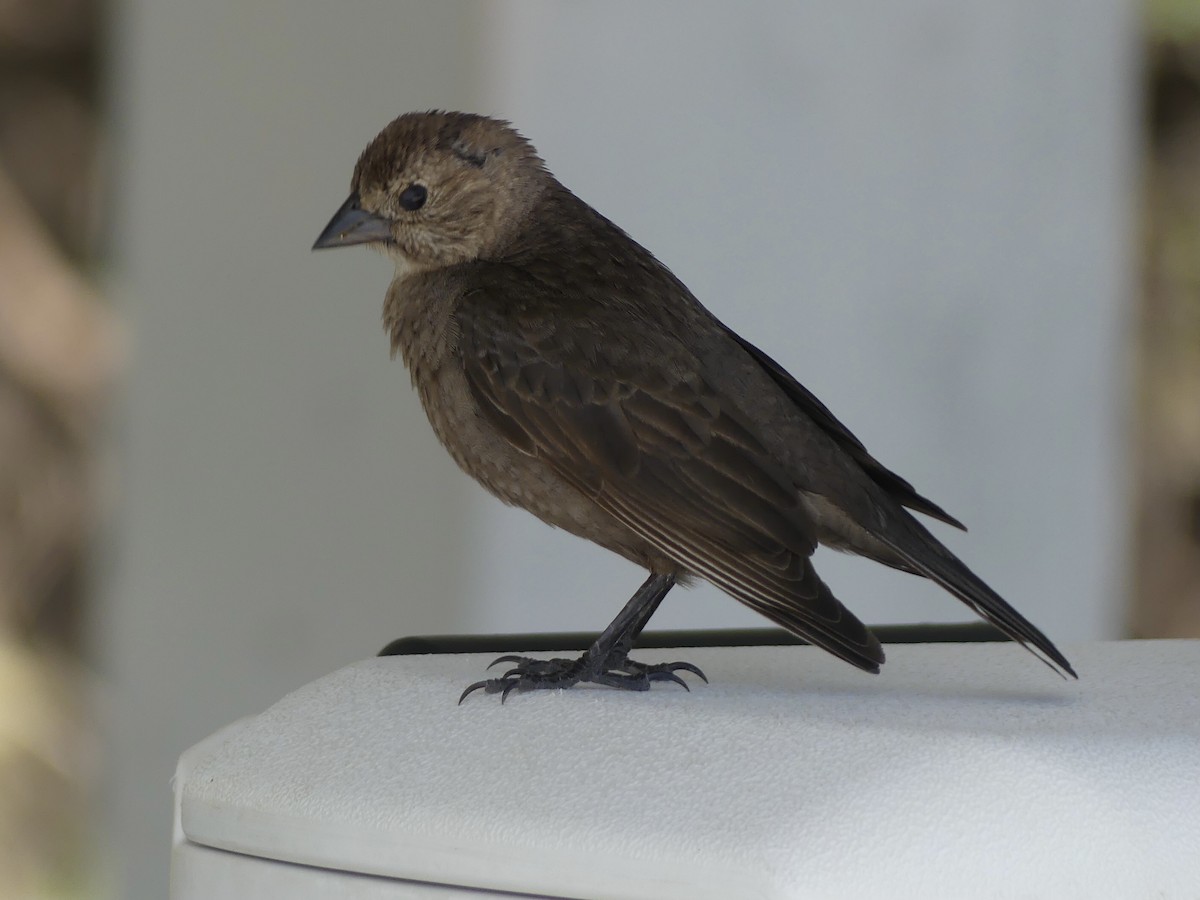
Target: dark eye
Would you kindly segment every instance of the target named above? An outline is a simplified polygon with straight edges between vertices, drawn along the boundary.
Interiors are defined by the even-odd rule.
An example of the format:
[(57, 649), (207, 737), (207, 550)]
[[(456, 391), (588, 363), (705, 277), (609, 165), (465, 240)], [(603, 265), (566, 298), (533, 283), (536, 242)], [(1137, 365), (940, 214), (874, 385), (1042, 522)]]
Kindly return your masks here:
[(427, 197), (427, 191), (426, 187), (420, 184), (413, 184), (405, 188), (399, 197), (399, 203), (405, 210), (412, 211), (419, 209), (425, 204)]

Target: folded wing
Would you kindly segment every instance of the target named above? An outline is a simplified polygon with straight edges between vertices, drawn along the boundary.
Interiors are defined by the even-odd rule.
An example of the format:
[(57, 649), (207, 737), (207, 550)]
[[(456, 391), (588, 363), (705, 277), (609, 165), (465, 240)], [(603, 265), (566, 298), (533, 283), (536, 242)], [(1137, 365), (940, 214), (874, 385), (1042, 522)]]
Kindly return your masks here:
[(792, 479), (772, 459), (746, 422), (699, 377), (684, 355), (641, 367), (629, 357), (595, 360), (595, 346), (573, 346), (569, 336), (529, 333), (512, 317), (481, 309), (464, 318), (458, 340), (468, 382), (479, 409), (504, 438), (525, 453), (533, 455), (654, 548), (792, 632), (867, 671), (877, 671), (884, 654), (876, 638), (832, 594), (816, 574), (809, 559), (817, 543)]

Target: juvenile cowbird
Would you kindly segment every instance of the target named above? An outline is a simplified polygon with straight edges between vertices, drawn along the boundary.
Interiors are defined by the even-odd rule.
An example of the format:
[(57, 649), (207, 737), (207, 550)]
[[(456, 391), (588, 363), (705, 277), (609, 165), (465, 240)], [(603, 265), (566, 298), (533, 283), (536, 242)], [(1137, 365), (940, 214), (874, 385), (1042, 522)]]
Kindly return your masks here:
[(877, 672), (885, 656), (877, 638), (836, 599), (814, 570), (810, 558), (819, 543), (931, 579), (1056, 670), (1075, 676), (1068, 661), (1045, 636), (965, 566), (910, 514), (910, 509), (962, 529), (961, 524), (876, 460), (833, 414), (774, 360), (724, 325), (654, 256), (553, 178), (531, 144), (505, 122), (467, 113), (435, 112), (405, 114), (389, 124), (364, 150), (354, 170), (351, 194), (315, 242), (314, 249), (367, 243), (383, 249), (396, 263), (382, 313), (394, 353), (402, 355), (436, 435), (461, 468), (499, 498), (645, 567), (651, 574), (617, 617), (578, 660), (501, 657), (514, 666), (502, 676), (471, 684), (463, 693), (568, 687), (583, 681), (642, 691), (660, 679), (684, 684), (677, 671), (701, 672), (687, 663), (642, 664), (627, 657), (633, 642), (673, 584), (702, 577), (785, 629), (869, 672)]

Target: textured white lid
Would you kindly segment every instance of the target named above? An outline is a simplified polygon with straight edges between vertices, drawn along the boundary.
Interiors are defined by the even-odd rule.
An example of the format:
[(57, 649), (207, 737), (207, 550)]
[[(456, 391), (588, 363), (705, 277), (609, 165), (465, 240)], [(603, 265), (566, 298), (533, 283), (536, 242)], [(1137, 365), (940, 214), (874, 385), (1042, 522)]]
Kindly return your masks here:
[(1200, 888), (1200, 641), (1144, 641), (1064, 647), (1082, 680), (1066, 683), (1012, 644), (891, 645), (882, 676), (865, 675), (810, 647), (726, 648), (640, 651), (645, 662), (684, 658), (704, 668), (713, 684), (695, 683), (691, 694), (667, 684), (642, 695), (590, 687), (512, 695), (503, 707), (495, 695), (475, 694), (456, 707), (461, 688), (480, 677), (490, 655), (409, 656), (366, 660), (332, 673), (183, 754), (177, 782), (183, 831), (192, 842), (262, 857), (431, 882), (569, 897), (642, 898), (784, 898), (840, 895), (1013, 897), (1196, 896)]

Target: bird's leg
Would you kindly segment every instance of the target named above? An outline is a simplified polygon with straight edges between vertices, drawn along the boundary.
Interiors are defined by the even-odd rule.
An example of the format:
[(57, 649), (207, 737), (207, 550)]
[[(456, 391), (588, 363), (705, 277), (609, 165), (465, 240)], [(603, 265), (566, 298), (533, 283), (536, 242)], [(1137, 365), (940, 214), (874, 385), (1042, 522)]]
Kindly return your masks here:
[(617, 616), (579, 659), (555, 658), (547, 661), (512, 655), (499, 657), (492, 665), (502, 662), (512, 663), (514, 667), (498, 678), (483, 680), (468, 686), (458, 702), (480, 687), (489, 693), (501, 692), (502, 702), (512, 690), (567, 688), (581, 682), (591, 682), (624, 689), (647, 690), (653, 681), (673, 681), (687, 688), (675, 670), (685, 670), (705, 678), (697, 667), (684, 662), (647, 665), (629, 659), (628, 653), (634, 642), (675, 582), (675, 576), (651, 574)]
[[(699, 668), (687, 662), (675, 662), (649, 665), (630, 659), (628, 655), (634, 643), (675, 582), (674, 576), (664, 576), (668, 581), (664, 589), (641, 606), (637, 614), (613, 644), (605, 660), (604, 669), (609, 672), (625, 673), (637, 679), (643, 678), (646, 686), (634, 689), (647, 689), (651, 680), (673, 680), (688, 689), (686, 684), (673, 673), (678, 670), (689, 671), (707, 682), (707, 678)], [(652, 575), (639, 591), (643, 591), (656, 576)], [(592, 649), (604, 638), (602, 634)]]

